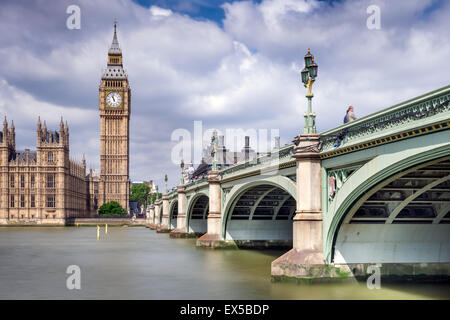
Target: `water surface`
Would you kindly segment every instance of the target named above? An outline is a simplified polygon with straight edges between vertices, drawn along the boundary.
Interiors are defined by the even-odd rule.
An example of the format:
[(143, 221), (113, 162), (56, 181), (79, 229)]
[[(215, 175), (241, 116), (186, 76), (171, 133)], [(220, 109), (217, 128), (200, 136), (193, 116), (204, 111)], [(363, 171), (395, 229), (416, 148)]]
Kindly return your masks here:
[[(109, 227), (107, 236), (102, 228), (101, 240), (96, 240), (96, 227), (53, 227), (49, 228), (33, 227), (2, 227), (0, 231), (0, 299), (450, 299), (450, 284), (413, 284), (407, 283), (399, 285), (382, 284), (379, 290), (369, 290), (364, 283), (297, 285), (292, 283), (271, 283), (270, 278), (270, 263), (285, 252), (279, 251), (235, 250), (211, 250), (195, 247), (195, 239), (170, 239), (167, 234), (158, 234), (154, 231), (141, 227)], [(67, 290), (66, 285), (66, 270), (69, 265), (78, 265), (81, 270), (81, 290)]]

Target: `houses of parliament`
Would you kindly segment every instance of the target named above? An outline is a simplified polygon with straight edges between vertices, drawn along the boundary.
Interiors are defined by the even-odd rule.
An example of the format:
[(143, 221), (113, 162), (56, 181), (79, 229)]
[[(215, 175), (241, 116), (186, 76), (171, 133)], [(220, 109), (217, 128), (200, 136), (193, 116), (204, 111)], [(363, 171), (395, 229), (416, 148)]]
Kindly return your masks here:
[(107, 66), (102, 75), (99, 88), (100, 142), (100, 175), (94, 175), (92, 169), (87, 173), (85, 157), (80, 163), (72, 160), (69, 153), (69, 125), (61, 119), (58, 130), (49, 130), (45, 122), (38, 118), (36, 132), (36, 151), (27, 150), (16, 151), (14, 121), (9, 126), (6, 117), (0, 135), (0, 224), (50, 224), (63, 225), (73, 218), (95, 216), (99, 207), (104, 203), (115, 200), (129, 213), (129, 124), (131, 108), (131, 90), (122, 63), (122, 52), (117, 38), (116, 25), (114, 23), (114, 34), (112, 43), (109, 49)]

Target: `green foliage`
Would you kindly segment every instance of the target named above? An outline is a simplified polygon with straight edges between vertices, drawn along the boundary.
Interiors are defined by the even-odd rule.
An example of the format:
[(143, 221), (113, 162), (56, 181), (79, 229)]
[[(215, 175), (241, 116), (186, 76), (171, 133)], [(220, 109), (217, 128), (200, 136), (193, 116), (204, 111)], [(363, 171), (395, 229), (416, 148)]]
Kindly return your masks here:
[(99, 208), (98, 213), (100, 215), (125, 215), (127, 214), (126, 210), (122, 207), (121, 206), (118, 202), (114, 201), (110, 201), (110, 202), (105, 203)]
[(139, 206), (146, 205), (150, 199), (150, 188), (148, 185), (144, 184), (139, 184), (137, 185), (132, 185), (130, 193), (130, 200), (133, 201), (137, 201), (139, 205)]
[(150, 187), (148, 185), (144, 184), (139, 184), (135, 185), (132, 185), (130, 192), (130, 201), (137, 201), (139, 207), (148, 205), (155, 202), (157, 198), (160, 199), (162, 198), (162, 193), (151, 193)]
[(150, 198), (152, 203), (154, 203), (158, 197), (160, 200), (162, 197), (162, 193), (152, 193)]

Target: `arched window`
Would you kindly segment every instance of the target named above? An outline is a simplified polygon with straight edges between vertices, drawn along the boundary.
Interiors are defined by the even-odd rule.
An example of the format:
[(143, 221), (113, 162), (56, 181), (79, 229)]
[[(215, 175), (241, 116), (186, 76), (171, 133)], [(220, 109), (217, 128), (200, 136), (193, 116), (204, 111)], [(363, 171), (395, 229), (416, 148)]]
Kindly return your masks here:
[(49, 163), (53, 163), (54, 161), (53, 153), (51, 152), (49, 152), (48, 155), (48, 161)]

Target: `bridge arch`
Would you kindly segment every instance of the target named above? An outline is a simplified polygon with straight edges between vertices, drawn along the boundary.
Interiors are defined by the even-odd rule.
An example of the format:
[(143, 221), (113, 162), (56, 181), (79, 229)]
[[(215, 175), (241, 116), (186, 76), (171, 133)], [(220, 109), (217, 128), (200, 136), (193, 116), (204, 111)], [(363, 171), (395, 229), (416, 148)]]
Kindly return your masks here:
[[(450, 262), (450, 227), (447, 222), (440, 223), (448, 213), (450, 201), (450, 185), (449, 181), (450, 165), (450, 143), (446, 143), (434, 145), (430, 144), (425, 147), (406, 150), (398, 150), (397, 154), (381, 154), (370, 160), (351, 175), (336, 195), (324, 216), (323, 234), (325, 259), (329, 263), (347, 263), (400, 262)], [(427, 252), (433, 256), (420, 257), (416, 252)], [(435, 175), (430, 176), (423, 173), (428, 171)], [(438, 200), (432, 199), (440, 192)], [(438, 192), (433, 188), (441, 186)], [(427, 204), (420, 207), (420, 203)], [(437, 205), (429, 206), (437, 202)]]
[(192, 196), (191, 196), (187, 204), (186, 219), (186, 225), (188, 232), (193, 233), (203, 234), (207, 232), (207, 218), (209, 207), (209, 193), (205, 190), (201, 190)]
[(176, 229), (177, 225), (178, 207), (178, 201), (176, 198), (169, 203), (169, 219), (168, 223), (169, 229)]
[(227, 195), (223, 195), (226, 199), (222, 211), (222, 236), (224, 240), (247, 241), (292, 241), (292, 219), (295, 213), (296, 203), (296, 183), (284, 176), (277, 176), (275, 177), (269, 177), (233, 186)]

